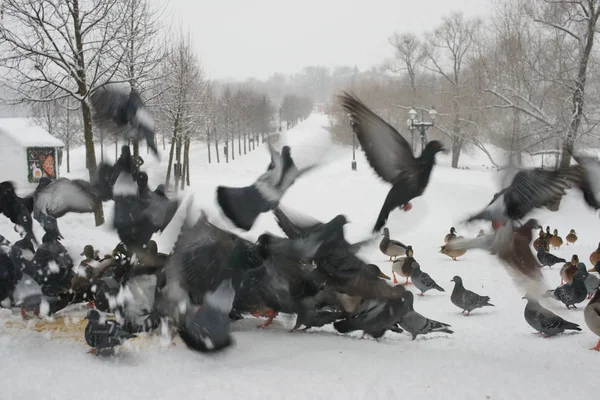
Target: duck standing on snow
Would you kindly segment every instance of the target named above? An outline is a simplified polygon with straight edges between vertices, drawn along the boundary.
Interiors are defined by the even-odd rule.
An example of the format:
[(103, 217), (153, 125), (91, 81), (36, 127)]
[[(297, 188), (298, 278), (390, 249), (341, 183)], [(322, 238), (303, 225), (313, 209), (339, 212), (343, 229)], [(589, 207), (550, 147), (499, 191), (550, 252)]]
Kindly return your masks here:
[[(468, 251), (465, 249), (452, 249), (450, 248), (446, 245), (440, 247), (440, 253), (441, 253), (451, 258), (452, 260), (457, 261), (457, 257), (463, 256)], [(461, 238), (463, 237), (459, 237), (456, 239)]]
[(569, 233), (566, 237), (567, 245), (568, 246), (570, 242), (573, 246), (578, 239), (577, 235), (574, 229), (571, 229)]
[(600, 244), (599, 242), (597, 249), (590, 254), (589, 258), (591, 265), (595, 265), (594, 266), (600, 261)]
[[(405, 256), (406, 252), (407, 246), (400, 242), (399, 241), (390, 239), (389, 229), (386, 227), (383, 231), (383, 237), (380, 243), (379, 248), (382, 253), (390, 257), (388, 261), (392, 262), (398, 257)], [(394, 257), (394, 260), (391, 258)]]
[(550, 268), (555, 264), (561, 262), (566, 263), (566, 259), (560, 258), (552, 254), (547, 252), (544, 248), (544, 246), (540, 246), (537, 250), (537, 258), (543, 267), (544, 266), (549, 266)]
[(441, 292), (445, 292), (445, 290), (440, 286), (431, 278), (429, 274), (421, 271), (419, 264), (415, 262), (413, 265), (413, 269), (411, 277), (413, 283), (415, 287), (422, 292), (418, 296), (424, 296), (424, 293), (431, 289), (435, 289)]
[(377, 115), (356, 97), (345, 92), (339, 97), (342, 108), (350, 114), (352, 128), (358, 139), (369, 163), (379, 177), (385, 181), (393, 185), (385, 200), (373, 229), (374, 232), (380, 231), (386, 223), (391, 211), (398, 207), (408, 212), (412, 207), (411, 200), (422, 195), (429, 182), (431, 172), (435, 163), (435, 155), (439, 152), (445, 150), (442, 143), (436, 140), (428, 142), (420, 157), (415, 158), (411, 146), (398, 131)]
[[(594, 295), (586, 307), (584, 311), (584, 317), (586, 324), (591, 331), (595, 334), (600, 337), (600, 288), (596, 290)], [(600, 339), (597, 344), (592, 350), (600, 351)]]
[(550, 226), (547, 226), (546, 229), (544, 236), (545, 240), (549, 243), (553, 235), (552, 235)]
[(450, 229), (450, 233), (449, 233), (445, 236), (444, 241), (446, 244), (451, 240), (457, 238), (456, 230), (455, 227), (451, 227)]
[(558, 234), (558, 230), (556, 229), (555, 228), (553, 234), (550, 239), (550, 244), (556, 249), (560, 249), (560, 248), (563, 244), (563, 240)]
[(578, 270), (579, 258), (575, 253), (572, 257), (571, 261), (564, 264), (560, 271), (561, 281), (561, 285), (566, 282), (571, 283), (575, 274)]
[(526, 322), (540, 334), (547, 335), (544, 337), (549, 337), (563, 332), (566, 330), (572, 330), (581, 331), (579, 325), (565, 320), (551, 311), (543, 307), (536, 298), (527, 294), (522, 298), (527, 300), (527, 304), (524, 311), (524, 315)]
[(539, 230), (538, 238), (533, 242), (533, 246), (536, 251), (541, 247), (547, 252), (550, 251), (549, 244), (545, 239), (545, 235), (542, 227), (539, 227), (540, 231)]
[(121, 325), (114, 320), (107, 319), (102, 322), (98, 310), (89, 310), (85, 318), (88, 320), (88, 324), (85, 329), (85, 339), (87, 343), (92, 349), (88, 353), (98, 355), (104, 351), (111, 350), (117, 346), (119, 346), (129, 339), (137, 337), (136, 335), (128, 332), (123, 329)]
[(402, 259), (395, 261), (392, 266), (393, 281), (394, 285), (398, 283), (396, 273), (406, 278), (404, 285), (409, 285), (409, 278), (412, 274), (414, 265), (418, 264), (413, 257), (413, 251), (412, 246), (408, 245), (406, 251), (406, 257)]
[(463, 285), (462, 278), (459, 276), (455, 276), (450, 282), (455, 282), (455, 286), (451, 295), (451, 302), (460, 309), (462, 309), (461, 313), (467, 312), (466, 316), (469, 316), (471, 311), (475, 309), (484, 307), (485, 306), (495, 306), (489, 302), (491, 297), (487, 296), (481, 296), (467, 289)]

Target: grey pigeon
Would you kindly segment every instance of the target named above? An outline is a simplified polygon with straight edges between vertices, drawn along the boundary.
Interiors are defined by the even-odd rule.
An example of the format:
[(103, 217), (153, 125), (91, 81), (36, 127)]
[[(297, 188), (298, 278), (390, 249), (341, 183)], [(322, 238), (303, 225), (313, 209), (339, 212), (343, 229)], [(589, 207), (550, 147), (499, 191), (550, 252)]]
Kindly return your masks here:
[(232, 345), (233, 341), (230, 332), (230, 320), (229, 316), (235, 296), (235, 292), (230, 279), (222, 282), (214, 292), (208, 292), (205, 296), (203, 303), (199, 310), (194, 310), (190, 303), (187, 307), (183, 320), (178, 329), (180, 337), (189, 348), (201, 352), (214, 352), (222, 350)]
[(545, 250), (544, 246), (540, 246), (537, 251), (537, 258), (541, 264), (543, 266), (547, 266), (552, 267), (554, 264), (562, 262), (565, 264), (566, 260), (562, 258), (560, 258), (550, 253)]
[(220, 186), (217, 189), (217, 200), (225, 215), (239, 228), (247, 231), (251, 229), (254, 223), (260, 214), (272, 210), (278, 206), (280, 200), (288, 189), (292, 186), (298, 177), (313, 169), (314, 165), (299, 170), (292, 160), (289, 146), (284, 146), (280, 155), (269, 143), (269, 149), (274, 167), (262, 174), (252, 185), (240, 188)]
[(418, 295), (422, 297), (427, 290), (435, 289), (442, 292), (446, 291), (441, 287), (431, 278), (429, 274), (422, 272), (418, 263), (415, 263), (412, 272), (411, 279), (415, 287), (422, 292)]
[(565, 320), (542, 306), (537, 299), (529, 295), (522, 297), (528, 301), (524, 311), (524, 316), (527, 323), (538, 332), (545, 334), (547, 338), (563, 332), (566, 330), (574, 330), (581, 331), (579, 325)]
[(97, 355), (103, 353), (107, 350), (112, 350), (114, 347), (119, 346), (129, 339), (137, 337), (135, 335), (125, 331), (122, 326), (113, 320), (109, 320), (101, 321), (100, 315), (97, 310), (91, 309), (93, 310), (88, 311), (86, 318), (88, 321), (84, 334), (87, 344), (93, 348), (88, 352)]
[(451, 295), (451, 302), (456, 306), (462, 309), (462, 313), (467, 310), (467, 317), (472, 310), (486, 306), (495, 306), (489, 302), (490, 298), (489, 296), (481, 296), (465, 288), (463, 284), (462, 278), (458, 276), (454, 276), (454, 278), (450, 281), (455, 282), (455, 286)]
[(59, 239), (63, 238), (58, 228), (57, 219), (70, 212), (79, 213), (90, 213), (96, 211), (102, 204), (104, 191), (100, 187), (83, 180), (63, 178), (52, 181), (46, 177), (42, 177), (39, 182), (33, 194), (34, 205), (33, 210), (33, 217), (41, 224), (45, 231), (54, 235)]
[(20, 307), (22, 317), (26, 320), (26, 311), (33, 310), (36, 316), (40, 315), (42, 305), (52, 302), (56, 302), (58, 298), (54, 296), (46, 296), (42, 291), (42, 287), (30, 276), (26, 274), (22, 274), (22, 276), (14, 288), (12, 296), (15, 305)]
[(408, 311), (399, 323), (400, 327), (401, 327), (412, 335), (412, 341), (420, 334), (423, 335), (433, 332), (455, 333), (449, 329), (450, 325), (433, 320), (430, 319), (416, 312), (413, 307), (414, 299), (414, 295), (409, 291), (404, 292), (404, 304)]
[[(368, 334), (376, 339), (381, 338), (388, 329), (399, 334), (403, 331), (398, 324), (406, 314), (408, 310), (404, 305), (404, 300), (402, 297), (404, 290), (398, 289), (401, 296), (397, 298), (391, 298), (386, 300), (370, 299), (363, 300), (363, 301), (354, 315), (343, 320), (334, 323), (334, 328), (341, 333), (346, 333), (358, 330), (363, 330), (363, 335)], [(401, 286), (395, 286), (395, 288), (404, 288)]]
[(555, 298), (563, 303), (568, 309), (573, 308), (577, 308), (575, 305), (584, 301), (588, 294), (585, 284), (585, 275), (579, 270), (573, 277), (573, 281), (570, 283), (566, 283), (553, 290), (551, 290), (547, 293), (552, 293)]
[(105, 133), (113, 136), (120, 134), (125, 140), (134, 139), (145, 139), (148, 146), (157, 157), (159, 156), (155, 138), (155, 124), (152, 115), (142, 100), (138, 92), (132, 88), (130, 90), (111, 84), (98, 89), (90, 96), (90, 102), (95, 112), (93, 116), (95, 122)]
[(589, 273), (586, 268), (584, 263), (578, 263), (578, 271), (582, 272), (586, 289), (588, 294), (588, 299), (592, 299), (591, 298), (596, 291), (596, 290), (600, 285), (600, 279), (594, 275)]

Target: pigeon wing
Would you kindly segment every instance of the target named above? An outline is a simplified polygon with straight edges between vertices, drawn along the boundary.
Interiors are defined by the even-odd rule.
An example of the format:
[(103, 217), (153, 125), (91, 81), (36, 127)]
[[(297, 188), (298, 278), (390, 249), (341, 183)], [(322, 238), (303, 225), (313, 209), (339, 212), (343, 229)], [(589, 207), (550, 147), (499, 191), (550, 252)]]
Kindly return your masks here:
[(370, 164), (377, 174), (385, 181), (393, 184), (397, 183), (400, 177), (408, 182), (416, 182), (418, 175), (419, 164), (413, 155), (411, 147), (398, 131), (373, 112), (363, 103), (351, 94), (344, 92), (340, 97), (341, 105), (350, 115), (352, 127)]
[(43, 189), (39, 192), (35, 201), (39, 204), (36, 208), (40, 207), (43, 212), (52, 217), (59, 218), (70, 212), (83, 213), (93, 212), (97, 209), (99, 202), (96, 198), (92, 185), (88, 182), (81, 180), (70, 180), (66, 178), (62, 178), (55, 181)]

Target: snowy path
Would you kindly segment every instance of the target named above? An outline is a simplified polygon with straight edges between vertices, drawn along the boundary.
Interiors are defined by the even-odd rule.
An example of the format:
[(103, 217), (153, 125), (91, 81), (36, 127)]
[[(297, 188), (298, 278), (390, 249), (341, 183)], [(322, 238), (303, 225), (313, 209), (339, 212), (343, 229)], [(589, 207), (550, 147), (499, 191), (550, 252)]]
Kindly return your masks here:
[[(283, 315), (267, 330), (256, 329), (257, 320), (251, 318), (234, 324), (235, 346), (222, 354), (207, 356), (187, 351), (179, 341), (175, 347), (164, 348), (157, 340), (131, 340), (119, 356), (107, 361), (86, 354), (88, 348), (82, 341), (49, 340), (45, 334), (7, 327), (8, 313), (0, 314), (0, 399), (79, 399), (134, 398), (145, 399), (226, 399), (230, 398), (293, 399), (297, 398), (358, 399), (418, 398), (447, 399), (535, 399), (568, 397), (590, 398), (597, 389), (596, 368), (600, 354), (588, 350), (598, 339), (588, 331), (583, 320), (583, 304), (576, 310), (569, 311), (557, 301), (548, 300), (543, 303), (559, 315), (581, 325), (583, 332), (546, 339), (539, 338), (522, 318), (525, 301), (502, 266), (488, 254), (473, 250), (455, 262), (437, 252), (445, 234), (453, 224), (462, 236), (475, 236), (481, 226), (465, 227), (457, 224), (464, 216), (486, 204), (494, 193), (496, 174), (485, 169), (451, 170), (447, 156), (442, 158), (423, 197), (415, 200), (411, 212), (393, 212), (388, 223), (392, 237), (414, 246), (417, 261), (446, 291), (415, 298), (415, 309), (430, 318), (451, 324), (455, 335), (435, 334), (412, 341), (407, 334), (387, 333), (384, 341), (358, 340), (360, 333), (342, 337), (328, 327), (303, 333), (288, 333), (294, 319)], [(324, 155), (334, 161), (298, 182), (284, 198), (283, 205), (325, 220), (341, 212), (347, 215), (351, 222), (346, 231), (350, 240), (362, 238), (369, 232), (389, 187), (377, 179), (359, 152), (357, 173), (350, 170), (351, 149), (323, 150), (329, 138), (322, 126), (328, 121), (323, 115), (314, 115), (285, 135), (297, 163)], [(196, 203), (215, 213), (214, 190), (218, 184), (233, 185), (250, 183), (269, 163), (264, 149), (256, 150), (229, 164), (207, 164), (205, 146), (196, 147), (192, 178)], [(565, 247), (554, 253), (568, 259), (575, 252), (585, 263), (597, 244), (598, 217), (587, 210), (576, 193), (567, 194), (560, 214), (540, 211), (534, 216), (564, 236), (573, 227), (581, 238), (575, 247)], [(93, 228), (93, 216), (66, 216), (60, 221), (67, 248), (78, 256), (85, 244), (92, 243), (106, 253), (118, 242), (107, 227)], [(469, 317), (462, 316), (449, 298), (454, 283), (449, 282), (454, 275), (462, 275), (466, 287), (490, 298), (496, 306), (477, 310)], [(360, 255), (391, 274), (391, 266), (375, 245)], [(271, 215), (262, 215), (254, 229), (245, 236), (254, 238), (265, 230), (280, 233)], [(162, 179), (164, 168), (145, 156), (153, 187)], [(157, 239), (161, 251), (168, 251), (174, 239), (175, 228)], [(549, 289), (560, 282), (558, 266), (544, 272)], [(82, 151), (73, 155), (75, 176), (85, 177)], [(9, 220), (0, 219), (0, 230), (10, 241), (15, 240)], [(465, 163), (474, 166), (486, 163), (484, 155), (465, 155)], [(108, 218), (112, 207), (106, 206)]]

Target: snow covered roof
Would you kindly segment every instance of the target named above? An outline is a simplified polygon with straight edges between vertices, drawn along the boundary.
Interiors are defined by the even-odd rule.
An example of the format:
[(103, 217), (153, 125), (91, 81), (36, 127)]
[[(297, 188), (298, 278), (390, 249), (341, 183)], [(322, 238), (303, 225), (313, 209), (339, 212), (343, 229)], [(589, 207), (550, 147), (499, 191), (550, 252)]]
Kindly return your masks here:
[(44, 129), (29, 118), (0, 118), (0, 135), (5, 135), (15, 142), (25, 147), (64, 147), (64, 143), (60, 140), (51, 135)]

